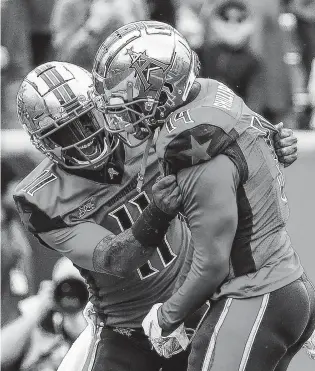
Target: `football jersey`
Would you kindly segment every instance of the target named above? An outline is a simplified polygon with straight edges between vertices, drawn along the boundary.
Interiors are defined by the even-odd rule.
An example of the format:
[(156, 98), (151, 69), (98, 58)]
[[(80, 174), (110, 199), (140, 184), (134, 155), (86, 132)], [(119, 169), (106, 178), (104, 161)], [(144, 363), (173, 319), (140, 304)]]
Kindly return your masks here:
[[(140, 193), (136, 190), (138, 174), (145, 144), (140, 147), (131, 149), (121, 145), (117, 151), (121, 154), (120, 168), (117, 161), (108, 163), (106, 173), (106, 183), (101, 183), (68, 172), (46, 159), (19, 184), (14, 197), (23, 221), (27, 228), (35, 235), (55, 229), (75, 226), (82, 223), (89, 225), (95, 223), (102, 226), (116, 235), (130, 227), (150, 201), (152, 195), (151, 188), (159, 173), (156, 154), (152, 148), (149, 154), (143, 187)], [(190, 239), (190, 233), (185, 223), (176, 218), (171, 223), (163, 243), (156, 249), (148, 262), (139, 268), (126, 278), (103, 273), (98, 273), (81, 269), (82, 274), (87, 280), (93, 294), (91, 298), (95, 308), (106, 320), (106, 325), (136, 328), (141, 326), (141, 321), (155, 303), (164, 301), (171, 295), (174, 285), (185, 255), (185, 251)]]
[(201, 87), (199, 94), (193, 101), (173, 112), (161, 130), (156, 142), (157, 155), (166, 173), (176, 173), (183, 169), (205, 162), (220, 154), (228, 156), (238, 169), (239, 181), (237, 191), (238, 225), (231, 251), (229, 275), (213, 298), (217, 298), (223, 295), (238, 297), (245, 297), (259, 295), (275, 290), (288, 284), (298, 278), (303, 272), (299, 259), (291, 244), (290, 239), (285, 228), (289, 213), (288, 204), (284, 189), (284, 178), (273, 146), (272, 137), (274, 127), (263, 118), (248, 108), (240, 97), (220, 82), (209, 79), (197, 79)]

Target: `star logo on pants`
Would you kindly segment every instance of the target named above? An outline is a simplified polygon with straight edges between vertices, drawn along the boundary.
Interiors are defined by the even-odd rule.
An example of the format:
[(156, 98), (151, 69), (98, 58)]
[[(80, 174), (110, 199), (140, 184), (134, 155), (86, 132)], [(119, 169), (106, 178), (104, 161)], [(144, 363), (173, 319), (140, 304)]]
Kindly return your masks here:
[(196, 165), (199, 161), (204, 160), (202, 161), (207, 161), (211, 159), (211, 156), (207, 153), (207, 149), (208, 149), (212, 139), (210, 139), (206, 142), (202, 144), (201, 144), (196, 140), (194, 136), (191, 135), (191, 148), (187, 150), (180, 152), (183, 154), (188, 157), (190, 157), (192, 161), (192, 165)]

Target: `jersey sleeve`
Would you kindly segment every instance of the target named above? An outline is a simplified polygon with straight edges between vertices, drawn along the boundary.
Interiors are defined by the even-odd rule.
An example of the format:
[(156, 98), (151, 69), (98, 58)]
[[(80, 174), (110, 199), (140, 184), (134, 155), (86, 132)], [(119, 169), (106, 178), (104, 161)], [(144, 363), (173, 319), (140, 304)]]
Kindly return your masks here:
[(40, 209), (34, 204), (30, 203), (26, 198), (20, 195), (14, 195), (13, 197), (15, 202), (16, 208), (19, 214), (21, 220), (25, 228), (33, 234), (35, 235), (39, 233), (66, 227), (66, 223), (63, 221), (61, 217), (56, 217), (52, 218), (48, 216), (45, 212)]
[(59, 252), (73, 261), (77, 265), (85, 269), (94, 270), (93, 263), (93, 254), (96, 247), (101, 240), (113, 233), (95, 223), (85, 221), (72, 226), (67, 225), (61, 217), (56, 217), (52, 218), (34, 204), (30, 203), (26, 198), (21, 195), (15, 195), (14, 200), (24, 227), (30, 231), (40, 242), (44, 246)]
[(131, 228), (115, 235), (110, 231), (92, 221), (83, 220), (76, 224), (67, 225), (63, 219), (59, 216), (52, 218), (48, 216), (45, 212), (19, 195), (14, 198), (23, 223), (29, 231), (37, 237), (43, 246), (50, 248), (59, 252), (70, 259), (73, 263), (82, 268), (93, 271), (110, 274), (121, 278), (129, 276), (137, 269), (147, 262), (156, 249), (144, 246), (136, 239)]
[(206, 162), (212, 158), (224, 152), (238, 138), (239, 134), (234, 128), (237, 122), (235, 118), (222, 111), (213, 108), (205, 107), (197, 110), (188, 110), (180, 112), (170, 116), (167, 122), (161, 130), (156, 143), (156, 151), (160, 162), (164, 169), (164, 174), (176, 173), (182, 169)]
[(228, 274), (230, 253), (237, 226), (237, 216), (236, 193), (238, 181), (238, 174), (235, 165), (225, 156), (221, 155), (206, 163), (181, 171), (177, 177), (178, 183), (181, 190), (184, 202), (184, 211), (192, 234), (193, 248), (193, 258), (185, 280), (175, 293), (162, 305), (159, 319), (163, 330), (169, 330), (180, 323), (209, 299)]
[(38, 234), (38, 238), (46, 245), (72, 260), (75, 264), (85, 269), (94, 270), (93, 263), (93, 257), (94, 251), (99, 242), (109, 235), (111, 234), (108, 230), (92, 222), (85, 222), (70, 227), (62, 228), (49, 231)]

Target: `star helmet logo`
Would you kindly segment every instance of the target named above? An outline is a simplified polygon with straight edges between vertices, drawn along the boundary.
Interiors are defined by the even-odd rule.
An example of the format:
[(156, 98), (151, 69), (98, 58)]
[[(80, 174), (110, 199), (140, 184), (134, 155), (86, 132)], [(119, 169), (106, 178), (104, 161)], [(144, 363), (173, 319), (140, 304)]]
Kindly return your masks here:
[(168, 69), (169, 65), (158, 60), (150, 57), (147, 55), (146, 51), (140, 52), (135, 52), (132, 47), (128, 49), (126, 53), (130, 56), (131, 62), (130, 68), (133, 68), (136, 72), (144, 91), (146, 91), (153, 86), (157, 90), (161, 88), (163, 83), (163, 76), (164, 72)]

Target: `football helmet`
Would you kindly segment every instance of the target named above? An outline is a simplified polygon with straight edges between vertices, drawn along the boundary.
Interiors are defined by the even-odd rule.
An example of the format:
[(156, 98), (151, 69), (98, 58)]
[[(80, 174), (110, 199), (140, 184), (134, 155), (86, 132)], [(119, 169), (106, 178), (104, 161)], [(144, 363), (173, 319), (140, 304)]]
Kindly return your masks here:
[(17, 111), (19, 119), (23, 127), (29, 135), (33, 144), (43, 153), (53, 161), (60, 164), (65, 168), (78, 169), (86, 168), (95, 169), (101, 166), (106, 158), (113, 152), (119, 143), (119, 139), (109, 135), (104, 126), (104, 115), (96, 109), (93, 98), (95, 91), (91, 74), (82, 68), (68, 63), (60, 62), (49, 62), (37, 67), (26, 76), (21, 85), (17, 95)]
[[(109, 36), (100, 47), (96, 55), (92, 72), (94, 84), (96, 91), (101, 97), (98, 102), (98, 107), (105, 115), (107, 131), (116, 134), (131, 147), (139, 145), (150, 137), (155, 127), (162, 125), (169, 114), (184, 103), (199, 71), (199, 63), (198, 58), (182, 35), (170, 25), (155, 21), (139, 21), (123, 26)], [(137, 140), (135, 141), (128, 140), (130, 132)]]

